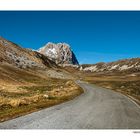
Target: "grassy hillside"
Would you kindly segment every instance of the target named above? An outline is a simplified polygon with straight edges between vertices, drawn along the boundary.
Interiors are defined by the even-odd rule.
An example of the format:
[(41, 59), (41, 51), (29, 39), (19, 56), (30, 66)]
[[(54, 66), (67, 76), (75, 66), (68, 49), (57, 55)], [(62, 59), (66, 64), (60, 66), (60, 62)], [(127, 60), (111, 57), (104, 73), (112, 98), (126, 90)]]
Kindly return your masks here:
[(131, 98), (136, 102), (139, 104), (140, 104), (140, 73), (124, 74), (125, 73), (121, 74), (117, 73), (103, 74), (88, 73), (84, 75), (86, 76), (82, 78), (84, 79), (84, 80), (89, 82), (90, 83), (106, 88), (111, 89), (115, 91), (119, 92), (125, 95), (130, 97)]
[(46, 75), (45, 72), (41, 71), (29, 70), (31, 69), (26, 70), (20, 69), (16, 67), (12, 67), (14, 66), (8, 64), (4, 65), (0, 65), (0, 117), (0, 122), (13, 118), (32, 112), (61, 103), (68, 100), (72, 99), (77, 96), (83, 92), (81, 88), (80, 87), (76, 85), (74, 81), (69, 79), (63, 79), (51, 78)]

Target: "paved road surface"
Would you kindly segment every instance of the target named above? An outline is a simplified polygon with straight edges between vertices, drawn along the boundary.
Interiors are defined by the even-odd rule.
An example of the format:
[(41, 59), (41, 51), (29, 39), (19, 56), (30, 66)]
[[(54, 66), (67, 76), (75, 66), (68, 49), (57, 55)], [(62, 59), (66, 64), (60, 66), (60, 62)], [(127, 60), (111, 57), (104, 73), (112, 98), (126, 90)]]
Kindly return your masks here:
[(118, 93), (114, 92), (113, 91), (101, 88), (85, 83), (79, 82), (79, 85), (84, 88), (85, 92), (84, 94), (83, 94), (71, 101), (42, 110), (31, 114), (14, 119), (3, 123), (0, 123), (0, 129), (109, 129), (123, 129), (132, 128), (132, 129), (136, 128), (140, 129), (140, 109), (138, 105), (137, 105), (128, 98)]

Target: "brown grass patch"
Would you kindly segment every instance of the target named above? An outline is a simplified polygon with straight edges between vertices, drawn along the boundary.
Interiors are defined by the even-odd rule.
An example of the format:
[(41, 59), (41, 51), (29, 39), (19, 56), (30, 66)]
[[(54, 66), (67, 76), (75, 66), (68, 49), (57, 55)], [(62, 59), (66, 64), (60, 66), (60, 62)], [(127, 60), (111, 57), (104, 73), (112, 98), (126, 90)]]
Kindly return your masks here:
[(105, 75), (100, 74), (102, 75), (98, 75), (92, 74), (90, 77), (90, 73), (86, 78), (85, 76), (84, 80), (96, 85), (106, 88), (119, 92), (127, 96), (132, 97), (139, 105), (140, 103), (140, 77), (139, 73), (135, 73), (137, 74), (130, 74), (126, 75), (128, 74), (120, 75), (116, 74), (115, 76), (115, 74), (107, 75), (103, 74)]
[(52, 81), (51, 83), (49, 80), (49, 84), (45, 85), (42, 86), (42, 85), (31, 86), (27, 87), (28, 86), (19, 87), (25, 89), (26, 89), (26, 93), (24, 93), (20, 94), (16, 92), (13, 94), (14, 93), (3, 92), (3, 95), (1, 91), (0, 102), (0, 122), (14, 118), (22, 115), (27, 114), (32, 112), (37, 111), (43, 108), (49, 107), (72, 99), (77, 96), (84, 92), (83, 91), (80, 87), (76, 85), (74, 81), (68, 81), (62, 80), (61, 82), (56, 80)]

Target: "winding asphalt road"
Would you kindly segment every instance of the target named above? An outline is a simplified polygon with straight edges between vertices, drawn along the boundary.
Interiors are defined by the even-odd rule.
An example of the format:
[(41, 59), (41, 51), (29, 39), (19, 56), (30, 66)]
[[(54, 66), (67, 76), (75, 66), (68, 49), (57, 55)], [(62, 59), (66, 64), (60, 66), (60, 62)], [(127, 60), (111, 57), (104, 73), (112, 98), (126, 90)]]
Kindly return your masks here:
[(46, 109), (24, 116), (8, 121), (1, 123), (0, 124), (0, 129), (129, 129), (127, 128), (136, 129), (134, 128), (140, 129), (140, 107), (128, 98), (118, 93), (102, 88), (97, 87), (87, 83), (82, 82), (78, 82), (79, 85), (84, 89), (85, 93), (77, 97), (73, 100)]

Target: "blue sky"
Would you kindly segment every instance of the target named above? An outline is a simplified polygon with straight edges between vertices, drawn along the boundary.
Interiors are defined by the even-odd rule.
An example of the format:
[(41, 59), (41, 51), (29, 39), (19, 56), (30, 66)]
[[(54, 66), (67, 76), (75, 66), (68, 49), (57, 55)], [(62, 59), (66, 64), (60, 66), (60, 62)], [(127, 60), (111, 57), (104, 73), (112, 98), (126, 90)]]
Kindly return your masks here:
[(17, 11), (13, 12), (9, 11), (0, 11), (0, 36), (12, 41), (26, 48), (31, 48), (36, 50), (44, 45), (48, 42), (55, 42), (53, 43), (64, 42), (70, 44), (80, 63), (87, 63), (108, 62), (120, 59), (136, 57), (140, 57), (140, 12), (132, 12), (124, 11), (126, 12), (116, 11), (79, 11), (77, 12), (73, 11), (69, 12), (55, 11), (34, 11), (30, 12), (26, 11)]

